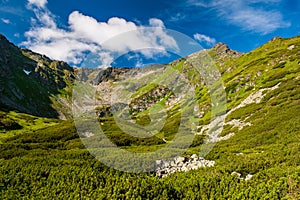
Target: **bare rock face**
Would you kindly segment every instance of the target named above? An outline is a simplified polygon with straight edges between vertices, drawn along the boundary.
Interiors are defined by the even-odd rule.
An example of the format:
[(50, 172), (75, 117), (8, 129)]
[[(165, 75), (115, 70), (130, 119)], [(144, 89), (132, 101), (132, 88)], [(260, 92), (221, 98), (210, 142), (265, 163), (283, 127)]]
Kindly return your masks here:
[(225, 44), (221, 42), (219, 43), (218, 43), (212, 48), (216, 53), (215, 59), (218, 61), (218, 60), (230, 57), (238, 58), (239, 57), (243, 54), (241, 53), (240, 53), (234, 50), (232, 50)]
[(282, 37), (276, 36), (272, 38), (269, 42), (269, 43), (272, 42), (283, 39)]
[(170, 89), (167, 88), (162, 86), (157, 86), (157, 87), (145, 94), (137, 98), (132, 99), (132, 100), (129, 106), (132, 113), (132, 115), (136, 115), (137, 113), (142, 112), (148, 109), (154, 105), (158, 102), (167, 97), (166, 104), (171, 104), (170, 102), (175, 99), (175, 96)]
[(131, 69), (125, 68), (114, 68), (110, 67), (106, 69), (100, 71), (94, 80), (93, 80), (90, 82), (94, 85), (97, 85), (103, 82), (114, 81), (116, 81), (120, 79), (122, 75), (129, 71)]

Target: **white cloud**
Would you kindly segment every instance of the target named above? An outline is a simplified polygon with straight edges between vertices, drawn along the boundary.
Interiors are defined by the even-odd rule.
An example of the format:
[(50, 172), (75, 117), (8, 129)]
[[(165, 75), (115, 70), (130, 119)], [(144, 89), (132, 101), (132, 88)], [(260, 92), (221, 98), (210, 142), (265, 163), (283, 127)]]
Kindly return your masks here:
[(54, 59), (63, 60), (70, 63), (76, 64), (80, 64), (83, 60), (87, 52), (97, 53), (102, 60), (102, 65), (106, 66), (112, 62), (114, 53), (125, 53), (136, 50), (140, 52), (147, 57), (152, 57), (156, 54), (166, 53), (170, 49), (176, 51), (178, 47), (176, 41), (164, 31), (165, 27), (163, 21), (153, 18), (149, 20), (149, 27), (139, 26), (134, 23), (121, 18), (115, 17), (111, 18), (106, 22), (99, 22), (92, 17), (83, 14), (77, 11), (72, 12), (69, 16), (68, 23), (68, 28), (63, 29), (58, 27), (55, 21), (55, 16), (45, 7), (31, 8), (34, 12), (37, 18), (32, 20), (32, 26), (30, 30), (25, 33), (27, 41), (21, 43), (28, 48), (39, 53), (44, 54)]
[(46, 4), (47, 4), (47, 0), (28, 0), (28, 5), (32, 5), (36, 6), (40, 8), (45, 8)]
[(31, 18), (32, 24), (36, 26), (38, 22), (42, 25), (46, 27), (49, 27), (56, 28), (55, 17), (50, 11), (46, 8), (47, 0), (28, 0), (28, 9), (30, 9), (34, 12), (37, 19), (33, 18)]
[(243, 0), (245, 1), (237, 0), (213, 0), (206, 2), (199, 0), (188, 0), (188, 3), (191, 5), (199, 6), (207, 8), (211, 8), (217, 12), (219, 17), (226, 19), (229, 23), (240, 27), (244, 30), (263, 34), (267, 34), (272, 32), (280, 28), (286, 28), (292, 25), (288, 22), (284, 21), (283, 17), (279, 10), (275, 10), (267, 9), (269, 5), (275, 5), (281, 2), (281, 0)]
[(6, 24), (11, 24), (11, 21), (9, 19), (1, 18), (1, 21)]
[(95, 19), (89, 16), (86, 16), (82, 14), (77, 11), (74, 12), (69, 15), (69, 23), (71, 30), (75, 33), (77, 37), (82, 38), (86, 38), (93, 41), (98, 43), (102, 43), (110, 38), (114, 37), (120, 34), (130, 31), (136, 30), (137, 26), (132, 22), (128, 22), (125, 20), (121, 18), (114, 17), (109, 19), (107, 23), (105, 22), (99, 22)]
[(187, 0), (187, 4), (189, 5), (196, 6), (207, 7), (209, 3), (207, 1), (201, 0)]
[(261, 33), (263, 34), (267, 34), (272, 32), (279, 28), (282, 28), (289, 27), (291, 23), (283, 22), (282, 17), (280, 13), (275, 11), (266, 11), (258, 9), (250, 8), (248, 8), (241, 11), (236, 11), (233, 15), (226, 17), (233, 23), (239, 25), (243, 27), (243, 29)]
[(195, 34), (194, 35), (194, 39), (200, 42), (201, 43), (203, 42), (210, 46), (215, 44), (216, 43), (216, 39), (214, 38), (212, 38), (206, 35), (197, 33)]
[(168, 20), (172, 22), (175, 22), (183, 20), (187, 18), (187, 15), (186, 15), (182, 13), (178, 13), (171, 15)]
[(113, 55), (112, 57), (111, 52), (105, 51), (100, 51), (98, 54), (101, 59), (101, 61), (102, 61), (100, 66), (97, 67), (101, 67), (105, 66), (103, 67), (107, 66), (111, 66), (109, 65), (114, 61), (113, 59)]
[(23, 18), (24, 12), (21, 8), (16, 7), (8, 6), (1, 5), (0, 8), (0, 12), (2, 13), (6, 13), (18, 16), (22, 16)]
[(162, 20), (154, 18), (151, 18), (149, 21), (150, 26), (162, 28), (164, 28), (164, 24)]

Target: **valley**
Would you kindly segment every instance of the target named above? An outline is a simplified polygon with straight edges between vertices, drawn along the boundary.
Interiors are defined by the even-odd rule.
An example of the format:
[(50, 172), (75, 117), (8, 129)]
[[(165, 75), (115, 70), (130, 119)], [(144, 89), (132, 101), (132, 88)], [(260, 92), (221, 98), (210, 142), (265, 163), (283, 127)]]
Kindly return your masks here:
[[(15, 46), (1, 34), (0, 42), (0, 199), (171, 199), (300, 199), (300, 117), (300, 37), (286, 38), (276, 38), (248, 53), (240, 53), (231, 49), (225, 44), (219, 43), (210, 49), (204, 50), (164, 65), (153, 65), (139, 69), (131, 68), (86, 69), (70, 67), (67, 63), (52, 60), (45, 56)], [(124, 158), (126, 154), (108, 154), (107, 158), (96, 152), (97, 148), (110, 152), (113, 148), (114, 144), (124, 151), (138, 154), (164, 151), (168, 165), (185, 166), (187, 170), (175, 170), (162, 177), (163, 171), (148, 171), (146, 163), (144, 173), (130, 173), (112, 168), (99, 161), (118, 161), (119, 168), (134, 165), (140, 170), (140, 163), (134, 160), (128, 164)], [(211, 57), (218, 72), (214, 70), (200, 73), (192, 66), (207, 55)], [(184, 96), (178, 96), (176, 88), (194, 89), (192, 101)], [(207, 84), (210, 80), (217, 80), (219, 72), (222, 83), (218, 87)], [(94, 128), (95, 124), (100, 127), (106, 137), (97, 134)], [(189, 163), (194, 160), (205, 163), (193, 168)], [(179, 81), (172, 81), (175, 73), (189, 84)], [(93, 116), (95, 120), (81, 121), (83, 116)], [(183, 161), (176, 161), (177, 152), (181, 152)], [(184, 133), (181, 138), (176, 137), (180, 129)], [(137, 127), (127, 126), (127, 122), (136, 123)], [(115, 116), (124, 116), (127, 120), (121, 121)], [(117, 99), (111, 104), (111, 99), (118, 93)], [(214, 105), (215, 98), (219, 99), (220, 104)], [(192, 102), (197, 109), (190, 109)], [(152, 127), (150, 136), (146, 130)], [(128, 89), (128, 94), (124, 92), (124, 88)], [(105, 137), (113, 143), (107, 143)]]

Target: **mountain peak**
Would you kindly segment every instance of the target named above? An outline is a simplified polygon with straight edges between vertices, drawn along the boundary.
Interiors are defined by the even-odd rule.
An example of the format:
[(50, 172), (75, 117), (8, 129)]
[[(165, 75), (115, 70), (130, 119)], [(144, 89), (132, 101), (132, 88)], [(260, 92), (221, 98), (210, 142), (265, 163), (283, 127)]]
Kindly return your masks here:
[(0, 33), (0, 45), (3, 47), (7, 47), (7, 45), (12, 46), (16, 46), (8, 40), (4, 35)]
[(213, 49), (230, 49), (227, 44), (223, 43), (224, 42), (220, 42), (218, 43), (211, 48)]
[(274, 41), (279, 40), (284, 38), (282, 37), (277, 36), (273, 37), (270, 41)]
[(220, 42), (218, 43), (210, 49), (215, 52), (216, 57), (214, 58), (217, 60), (223, 59), (229, 57), (236, 57), (236, 58), (241, 56), (242, 54), (237, 51), (230, 49), (227, 44)]
[(7, 48), (11, 48), (11, 47), (15, 48), (15, 45), (8, 40), (4, 35), (0, 33), (0, 46), (5, 49)]
[(8, 41), (6, 37), (2, 34), (0, 32), (0, 41), (5, 40), (3, 41)]
[(228, 46), (227, 44), (220, 42), (218, 43), (211, 48), (211, 49), (216, 51), (218, 53), (222, 54), (230, 52), (231, 50)]

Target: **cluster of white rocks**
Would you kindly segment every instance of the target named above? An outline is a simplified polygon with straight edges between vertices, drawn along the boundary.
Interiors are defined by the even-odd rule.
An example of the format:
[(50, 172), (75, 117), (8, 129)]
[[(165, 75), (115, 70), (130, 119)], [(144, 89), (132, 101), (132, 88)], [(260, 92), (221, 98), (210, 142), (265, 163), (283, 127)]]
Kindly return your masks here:
[(245, 178), (241, 177), (242, 175), (240, 173), (236, 172), (232, 172), (231, 175), (234, 175), (238, 177), (238, 179), (244, 180), (247, 181), (249, 180), (254, 176), (250, 174), (246, 175), (246, 177)]
[(189, 158), (191, 159), (184, 157), (178, 156), (180, 157), (175, 157), (174, 160), (170, 161), (157, 160), (156, 163), (156, 168), (155, 173), (156, 171), (156, 176), (161, 177), (165, 177), (173, 173), (183, 171), (181, 172), (186, 172), (191, 170), (195, 170), (202, 167), (210, 167), (214, 166), (215, 162), (216, 161), (205, 160), (204, 158), (200, 157), (199, 157), (195, 154), (194, 154)]

